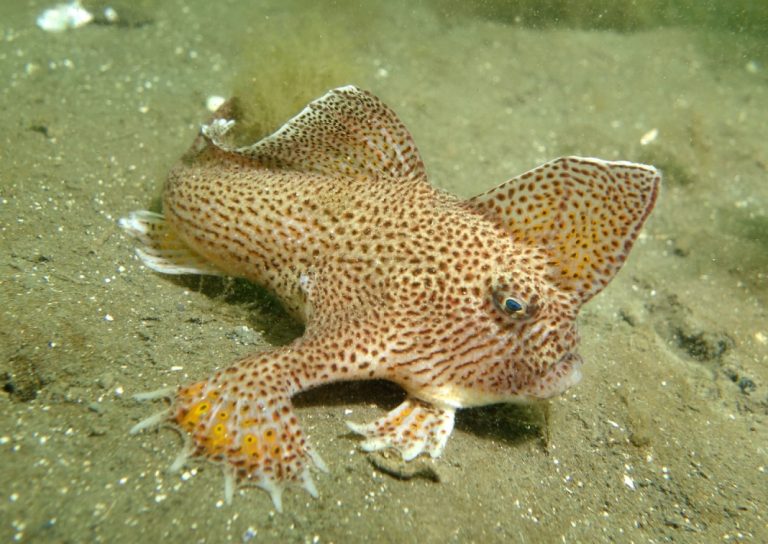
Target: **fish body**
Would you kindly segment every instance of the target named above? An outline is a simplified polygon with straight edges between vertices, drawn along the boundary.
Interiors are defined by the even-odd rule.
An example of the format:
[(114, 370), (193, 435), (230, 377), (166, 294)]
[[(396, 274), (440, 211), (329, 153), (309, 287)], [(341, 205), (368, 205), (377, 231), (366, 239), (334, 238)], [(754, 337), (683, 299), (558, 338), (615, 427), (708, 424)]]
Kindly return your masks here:
[(238, 482), (251, 482), (269, 491), (278, 510), (284, 485), (297, 483), (316, 495), (309, 467), (326, 467), (304, 436), (289, 400), (296, 393), (326, 383), (344, 380), (387, 379), (404, 388), (408, 396), (401, 405), (371, 424), (348, 423), (362, 437), (365, 451), (394, 447), (407, 461), (424, 452), (439, 457), (451, 432), (456, 408), (549, 398), (577, 383), (582, 375), (575, 318), (582, 305), (606, 286), (621, 266), (656, 199), (661, 176), (652, 166), (570, 156), (552, 161), (472, 199), (462, 200), (430, 185), (412, 137), (392, 111), (371, 94), (351, 86), (332, 90), (311, 104), (272, 135), (248, 147), (234, 147), (226, 139), (235, 109), (230, 101), (217, 112), (170, 175), (165, 188), (163, 215), (137, 211), (120, 222), (144, 246), (137, 251), (147, 265), (160, 272), (218, 274), (246, 278), (273, 290), (291, 314), (305, 323), (305, 333), (291, 344), (250, 355), (204, 381), (178, 388), (167, 413), (138, 424), (136, 430), (167, 419), (190, 437), (185, 455), (202, 456), (224, 465), (228, 500)]

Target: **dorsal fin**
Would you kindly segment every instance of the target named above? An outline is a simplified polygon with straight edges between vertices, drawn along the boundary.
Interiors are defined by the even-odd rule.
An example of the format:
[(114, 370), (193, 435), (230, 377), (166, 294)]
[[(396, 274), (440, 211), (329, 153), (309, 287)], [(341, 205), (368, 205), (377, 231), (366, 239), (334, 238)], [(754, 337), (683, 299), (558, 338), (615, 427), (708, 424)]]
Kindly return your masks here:
[(389, 177), (397, 179), (425, 179), (423, 162), (410, 134), (394, 112), (373, 95), (354, 86), (335, 88), (312, 102), (275, 132), (250, 146), (235, 148), (227, 145), (223, 137), (232, 125), (232, 120), (218, 119), (203, 128), (203, 133), (217, 146), (225, 150), (247, 156), (269, 167), (322, 173), (330, 175)]
[(650, 166), (625, 162), (610, 162), (592, 158), (564, 157), (542, 165), (468, 201), (468, 205), (478, 210), (505, 229), (517, 241), (542, 248), (549, 256), (555, 283), (563, 290), (577, 294), (582, 303), (594, 296), (612, 279), (623, 263), (656, 199), (661, 178), (658, 171)]

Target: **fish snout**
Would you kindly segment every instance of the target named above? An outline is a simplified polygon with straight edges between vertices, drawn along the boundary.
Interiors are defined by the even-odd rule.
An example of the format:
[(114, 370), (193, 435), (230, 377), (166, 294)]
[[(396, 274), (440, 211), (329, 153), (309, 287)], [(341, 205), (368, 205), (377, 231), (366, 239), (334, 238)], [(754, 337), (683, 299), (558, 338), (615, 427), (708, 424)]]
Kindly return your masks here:
[(529, 393), (532, 397), (540, 399), (547, 399), (561, 394), (571, 387), (577, 384), (581, 379), (582, 375), (581, 368), (583, 364), (583, 359), (577, 352), (567, 352), (558, 361), (551, 365), (541, 378), (537, 382), (533, 384)]

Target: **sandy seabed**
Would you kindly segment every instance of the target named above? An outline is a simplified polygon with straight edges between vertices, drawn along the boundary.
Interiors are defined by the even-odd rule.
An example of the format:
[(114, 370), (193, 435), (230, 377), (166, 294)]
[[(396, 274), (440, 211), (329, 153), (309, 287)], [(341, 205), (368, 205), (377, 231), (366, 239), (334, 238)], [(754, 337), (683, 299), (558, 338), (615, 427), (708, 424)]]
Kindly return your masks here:
[(238, 47), (252, 17), (285, 16), (276, 5), (170, 0), (115, 25), (104, 20), (61, 34), (44, 33), (34, 25), (42, 2), (9, 2), (0, 7), (2, 104), (0, 111), (0, 384), (0, 540), (31, 542), (360, 542), (768, 542), (768, 71), (766, 41), (687, 28), (667, 28), (626, 33), (558, 29), (534, 30), (475, 16), (448, 21), (424, 8), (393, 11), (376, 23), (382, 29), (356, 57), (363, 69), (358, 84), (375, 92), (401, 116), (419, 145), (433, 184), (469, 197), (543, 162), (567, 153), (648, 162), (665, 171), (663, 194), (626, 266), (609, 288), (586, 306), (580, 319), (585, 366), (583, 382), (544, 409), (497, 407), (463, 412), (443, 457), (408, 479), (397, 479), (379, 468), (388, 461), (359, 452), (343, 421), (368, 421), (397, 402), (398, 390), (379, 385), (329, 386), (298, 399), (299, 416), (331, 471), (315, 478), (321, 495), (316, 501), (300, 490), (285, 493), (285, 514), (276, 514), (267, 493), (245, 489), (226, 507), (220, 470), (210, 464), (192, 463), (180, 475), (166, 472), (182, 441), (169, 429), (129, 437), (128, 428), (161, 407), (132, 401), (131, 394), (199, 379), (252, 350), (289, 339), (299, 332), (267, 296), (242, 282), (158, 276), (142, 266), (115, 220), (129, 211), (156, 205), (166, 171), (188, 146), (205, 116), (206, 96), (230, 93), (238, 69)]

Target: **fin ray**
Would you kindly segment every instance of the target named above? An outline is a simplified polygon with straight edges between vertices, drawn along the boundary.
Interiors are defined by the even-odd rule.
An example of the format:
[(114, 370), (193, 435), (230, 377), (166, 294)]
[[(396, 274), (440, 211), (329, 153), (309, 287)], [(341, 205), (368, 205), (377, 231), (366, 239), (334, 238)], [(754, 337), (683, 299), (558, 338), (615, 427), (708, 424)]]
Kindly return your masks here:
[(136, 253), (147, 267), (158, 272), (166, 274), (197, 274), (221, 276), (226, 274), (188, 247), (169, 227), (163, 215), (156, 213), (142, 210), (132, 212), (126, 217), (121, 218), (118, 223), (130, 236), (138, 240), (144, 246), (136, 249)]

